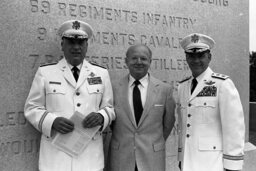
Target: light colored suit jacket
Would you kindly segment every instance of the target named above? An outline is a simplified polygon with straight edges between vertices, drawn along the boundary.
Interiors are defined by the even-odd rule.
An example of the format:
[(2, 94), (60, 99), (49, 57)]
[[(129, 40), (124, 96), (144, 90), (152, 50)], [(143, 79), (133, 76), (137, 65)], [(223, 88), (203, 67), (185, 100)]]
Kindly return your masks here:
[(178, 109), (179, 124), (178, 128), (179, 134), (179, 154), (178, 152), (179, 159), (182, 163), (183, 171), (223, 171), (224, 168), (232, 170), (241, 170), (243, 163), (244, 136), (245, 132), (244, 115), (238, 92), (233, 83), (227, 76), (220, 74), (213, 73), (213, 72), (209, 67), (203, 74), (200, 80), (192, 95), (190, 92), (191, 78), (180, 83), (178, 90), (178, 99), (177, 103)]
[(42, 133), (40, 146), (39, 167), (39, 171), (97, 171), (104, 168), (104, 162), (103, 145), (101, 132), (98, 132), (83, 152), (77, 158), (73, 158), (70, 156), (54, 147), (51, 143), (55, 133), (51, 126), (56, 117), (63, 117), (70, 118), (75, 111), (82, 113), (85, 116), (92, 112), (98, 112), (102, 114), (104, 118), (103, 130), (108, 126), (115, 117), (113, 106), (113, 95), (112, 88), (108, 72), (106, 69), (93, 65), (84, 60), (79, 76), (77, 84), (65, 59), (62, 59), (59, 63), (40, 67), (37, 72), (34, 79), (28, 96), (26, 101), (24, 110), (25, 116), (36, 129)]
[(139, 171), (165, 171), (165, 141), (167, 138), (173, 127), (175, 119), (174, 115), (175, 105), (172, 95), (172, 91), (170, 86), (156, 79), (150, 75), (149, 78), (149, 83), (147, 91), (147, 95), (143, 113), (139, 122), (137, 125), (134, 119), (133, 114), (128, 101), (128, 74), (114, 87), (114, 102), (116, 117), (116, 119), (113, 123), (112, 128), (112, 136), (109, 153), (109, 162), (110, 166), (109, 171), (134, 171), (136, 162)]

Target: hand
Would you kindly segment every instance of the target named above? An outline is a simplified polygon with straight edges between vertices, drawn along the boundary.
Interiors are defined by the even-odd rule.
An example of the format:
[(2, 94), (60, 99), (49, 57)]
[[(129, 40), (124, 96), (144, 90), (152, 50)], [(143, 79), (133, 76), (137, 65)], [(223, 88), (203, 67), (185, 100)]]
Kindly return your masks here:
[(92, 112), (92, 114), (91, 112), (88, 116), (87, 115), (83, 121), (83, 124), (84, 128), (91, 128), (99, 125), (100, 126), (103, 124), (104, 120), (103, 116), (99, 113)]
[(58, 117), (54, 120), (53, 125), (53, 127), (56, 131), (61, 133), (64, 134), (68, 133), (73, 131), (74, 127), (74, 123), (68, 119), (67, 119), (63, 117)]

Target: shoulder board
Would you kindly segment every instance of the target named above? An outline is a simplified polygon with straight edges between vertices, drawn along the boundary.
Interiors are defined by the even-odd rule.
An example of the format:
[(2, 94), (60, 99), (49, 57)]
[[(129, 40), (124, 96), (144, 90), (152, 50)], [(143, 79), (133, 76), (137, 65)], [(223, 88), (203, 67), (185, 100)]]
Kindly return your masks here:
[(225, 80), (228, 78), (229, 78), (229, 76), (222, 74), (217, 73), (213, 73), (212, 76), (214, 78)]
[(106, 69), (106, 68), (98, 64), (93, 62), (88, 62), (91, 64), (95, 66), (96, 66)]
[(187, 77), (184, 79), (178, 82), (181, 83), (182, 83), (190, 79), (192, 76), (188, 76), (190, 77)]
[(54, 63), (49, 63), (40, 65), (40, 67), (42, 67), (52, 65), (56, 65), (58, 63), (56, 62)]

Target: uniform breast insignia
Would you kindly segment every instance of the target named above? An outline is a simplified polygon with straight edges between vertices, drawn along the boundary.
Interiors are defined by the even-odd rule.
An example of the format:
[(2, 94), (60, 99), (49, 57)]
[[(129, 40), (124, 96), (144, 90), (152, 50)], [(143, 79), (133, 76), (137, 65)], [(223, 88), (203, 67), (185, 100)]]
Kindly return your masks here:
[(61, 82), (51, 81), (49, 81), (49, 84), (56, 84), (61, 85)]
[(204, 83), (207, 85), (213, 85), (215, 82), (211, 80), (207, 81)]
[(42, 67), (52, 65), (56, 65), (58, 63), (56, 62), (52, 63), (49, 63), (40, 65), (40, 67)]
[(91, 64), (95, 66), (96, 66), (106, 69), (106, 68), (98, 64), (93, 62), (88, 62)]
[(87, 78), (89, 85), (91, 85), (102, 84), (102, 80), (101, 77), (95, 77), (95, 73), (92, 72), (89, 74), (90, 78)]
[(216, 73), (212, 73), (212, 77), (215, 78), (225, 80), (228, 78), (229, 78), (229, 76), (222, 74)]
[(190, 79), (192, 76), (188, 76), (190, 77), (187, 77), (184, 79), (178, 82), (181, 83), (182, 83)]
[(206, 86), (198, 93), (197, 97), (208, 96), (210, 96), (215, 97), (217, 94), (217, 87), (213, 85), (211, 86)]
[(87, 78), (89, 85), (102, 84), (102, 81), (101, 77), (95, 77), (91, 78)]
[(89, 75), (90, 77), (94, 77), (95, 75), (92, 71)]

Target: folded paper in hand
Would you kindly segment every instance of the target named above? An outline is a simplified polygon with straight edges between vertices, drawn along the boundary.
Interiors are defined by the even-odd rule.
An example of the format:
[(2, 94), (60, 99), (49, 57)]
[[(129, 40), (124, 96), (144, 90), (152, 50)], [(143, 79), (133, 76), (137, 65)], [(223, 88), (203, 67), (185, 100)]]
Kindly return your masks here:
[(75, 126), (73, 131), (67, 134), (62, 134), (58, 133), (53, 140), (52, 143), (54, 146), (68, 154), (74, 157), (76, 157), (83, 152), (86, 147), (98, 131), (100, 128), (100, 126), (98, 126), (91, 128), (84, 128), (82, 124), (83, 118), (84, 120), (84, 115), (76, 111), (72, 116), (70, 119), (74, 124)]

